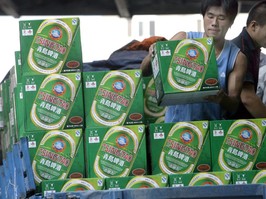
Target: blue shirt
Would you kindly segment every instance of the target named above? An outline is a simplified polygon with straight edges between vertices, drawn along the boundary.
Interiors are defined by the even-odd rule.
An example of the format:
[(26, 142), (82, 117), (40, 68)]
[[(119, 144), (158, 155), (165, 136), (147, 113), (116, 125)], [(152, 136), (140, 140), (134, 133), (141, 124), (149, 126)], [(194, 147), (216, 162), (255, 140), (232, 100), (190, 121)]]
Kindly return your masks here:
[[(223, 119), (223, 111), (220, 105), (216, 103), (208, 102), (201, 103), (185, 104), (180, 104), (167, 107), (167, 110), (165, 116), (165, 123), (184, 121), (212, 120), (216, 120)], [(218, 57), (216, 58), (219, 76), (220, 88), (227, 92), (227, 78), (229, 74), (233, 69), (237, 56), (240, 50), (237, 46), (226, 39), (223, 49)], [(193, 39), (198, 38), (203, 38), (204, 33), (200, 32), (187, 32), (187, 38)]]

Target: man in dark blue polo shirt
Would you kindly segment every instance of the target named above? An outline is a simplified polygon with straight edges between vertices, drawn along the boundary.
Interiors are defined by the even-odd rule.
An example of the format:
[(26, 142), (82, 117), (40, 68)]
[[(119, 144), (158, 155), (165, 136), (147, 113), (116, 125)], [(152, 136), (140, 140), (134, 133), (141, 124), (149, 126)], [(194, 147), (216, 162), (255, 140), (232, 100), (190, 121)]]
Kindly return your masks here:
[(266, 118), (266, 106), (262, 102), (260, 98), (256, 95), (256, 91), (258, 82), (258, 75), (260, 59), (260, 53), (261, 47), (266, 47), (266, 1), (261, 1), (256, 4), (250, 9), (247, 20), (246, 25), (243, 29), (239, 36), (232, 40), (241, 50), (246, 56), (248, 60), (248, 70), (243, 86), (241, 93), (241, 102), (237, 112), (229, 117), (231, 119), (237, 119), (260, 118)]
[(266, 55), (265, 53), (261, 53), (260, 58), (260, 63), (259, 74), (257, 90), (256, 94), (261, 98), (262, 102), (266, 105)]

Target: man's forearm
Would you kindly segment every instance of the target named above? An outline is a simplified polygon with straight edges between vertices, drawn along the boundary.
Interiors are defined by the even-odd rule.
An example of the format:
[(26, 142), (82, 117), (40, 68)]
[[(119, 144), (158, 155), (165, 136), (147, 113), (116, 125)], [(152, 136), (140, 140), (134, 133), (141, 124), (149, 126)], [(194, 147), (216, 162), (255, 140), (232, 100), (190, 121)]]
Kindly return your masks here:
[(142, 75), (145, 76), (150, 76), (152, 74), (151, 61), (150, 55), (147, 55), (143, 60), (141, 64), (140, 68), (142, 71)]
[(257, 96), (255, 96), (251, 98), (245, 103), (244, 104), (244, 105), (246, 108), (254, 118), (266, 118), (266, 105), (262, 103), (261, 99)]

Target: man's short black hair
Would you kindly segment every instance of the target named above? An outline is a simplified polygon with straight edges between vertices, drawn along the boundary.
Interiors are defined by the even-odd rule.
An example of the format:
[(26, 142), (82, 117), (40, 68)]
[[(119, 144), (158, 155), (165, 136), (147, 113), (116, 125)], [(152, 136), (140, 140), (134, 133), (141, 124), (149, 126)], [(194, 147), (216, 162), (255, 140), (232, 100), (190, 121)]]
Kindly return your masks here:
[(250, 9), (248, 16), (246, 24), (248, 26), (252, 21), (256, 21), (260, 26), (262, 26), (266, 24), (266, 19), (265, 21), (266, 15), (266, 1), (261, 1), (257, 3)]
[(215, 6), (222, 7), (227, 15), (230, 19), (231, 22), (233, 23), (238, 12), (238, 1), (236, 0), (202, 0), (201, 9), (201, 13), (203, 16), (205, 15), (208, 8), (212, 6)]

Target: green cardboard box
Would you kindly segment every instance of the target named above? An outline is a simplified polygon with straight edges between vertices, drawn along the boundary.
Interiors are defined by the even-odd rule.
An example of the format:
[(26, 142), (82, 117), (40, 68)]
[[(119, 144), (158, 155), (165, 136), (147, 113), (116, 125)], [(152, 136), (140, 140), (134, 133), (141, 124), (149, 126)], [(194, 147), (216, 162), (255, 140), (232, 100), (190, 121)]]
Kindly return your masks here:
[(163, 106), (168, 105), (188, 103), (203, 102), (205, 96), (216, 94), (219, 89), (218, 72), (213, 42), (213, 38), (200, 38), (198, 39), (189, 39), (170, 41), (158, 41), (154, 46), (154, 50), (155, 54), (151, 61), (156, 91), (156, 97), (159, 105)]
[(194, 173), (186, 173), (182, 174), (169, 174), (168, 177), (169, 183), (169, 187), (181, 187), (188, 186), (191, 180), (194, 175)]
[(80, 178), (76, 179), (72, 179), (56, 180), (44, 180), (42, 183), (42, 193), (44, 197), (48, 197), (57, 192), (75, 192), (79, 191), (98, 190), (103, 190), (104, 188), (104, 179), (98, 178)]
[(3, 127), (4, 133), (3, 131), (4, 137), (3, 150), (3, 154), (12, 148), (12, 140), (11, 135), (10, 118), (10, 112), (11, 108), (10, 101), (10, 79), (8, 78), (4, 80), (1, 85), (2, 85), (3, 106)]
[(16, 108), (14, 102), (14, 94), (13, 96), (14, 90), (14, 85), (12, 81), (11, 77), (9, 77), (10, 81), (9, 90), (9, 94), (8, 98), (9, 102), (9, 111), (8, 109), (9, 114), (8, 121), (7, 125), (9, 126), (9, 133), (11, 148), (13, 147), (13, 143), (14, 144), (19, 140), (15, 139), (17, 138), (16, 133), (17, 135), (16, 129), (15, 112)]
[[(265, 134), (260, 148), (260, 149), (258, 153), (258, 155), (255, 161), (255, 163), (253, 169), (254, 170), (266, 170), (266, 155), (265, 157), (266, 151), (266, 138)], [(262, 120), (262, 125), (265, 126), (266, 126), (266, 119)], [(266, 131), (265, 129), (265, 133), (266, 135)]]
[(86, 169), (87, 177), (91, 178), (94, 177), (106, 178), (111, 177), (117, 177), (137, 175), (142, 175), (147, 174), (147, 159), (146, 146), (145, 125), (124, 125), (126, 126), (102, 127), (91, 127), (85, 129), (85, 153)]
[(265, 184), (266, 182), (266, 170), (252, 170), (248, 171), (238, 171), (232, 172), (232, 176), (233, 184)]
[(2, 86), (4, 85), (0, 84), (0, 129), (2, 130), (4, 127), (4, 113), (3, 110), (4, 112), (3, 107), (3, 95)]
[[(18, 141), (18, 132), (19, 132), (17, 128), (17, 113), (21, 110), (19, 106), (17, 104), (18, 97), (17, 93), (21, 86), (21, 71), (20, 58), (20, 54), (17, 50), (15, 53), (15, 59), (16, 63), (15, 66), (11, 67), (8, 74), (5, 78), (5, 79), (1, 84), (4, 88), (3, 92), (4, 94), (1, 105), (5, 104), (2, 106), (3, 120), (2, 126), (4, 129), (4, 125), (8, 130), (8, 134), (10, 142), (10, 145), (12, 145)], [(23, 115), (19, 115), (22, 116), (23, 118)], [(21, 111), (20, 114), (22, 114)]]
[(162, 173), (171, 174), (177, 174), (199, 172), (207, 171), (211, 171), (211, 157), (209, 135), (209, 121), (192, 121), (190, 122), (164, 123), (160, 124), (150, 124), (149, 129), (149, 153), (151, 161), (151, 174), (158, 174)]
[(262, 143), (264, 138), (266, 126), (265, 119), (241, 119), (239, 120), (224, 120), (210, 121), (210, 137), (211, 143), (212, 161), (213, 171), (238, 171), (253, 170), (256, 160), (261, 149)]
[(15, 64), (9, 71), (9, 77), (11, 81), (11, 90), (16, 87), (17, 83), (21, 83), (22, 79), (22, 72), (21, 59), (21, 55), (20, 51), (15, 51), (14, 56), (15, 54)]
[(65, 73), (63, 74), (39, 75), (27, 76), (23, 76), (23, 87), (24, 85), (23, 95), (25, 102), (25, 111), (24, 115), (25, 123), (25, 130), (28, 131), (51, 130), (54, 129), (67, 129), (84, 128), (84, 111), (81, 73)]
[(106, 178), (105, 180), (105, 184), (106, 190), (128, 189), (148, 188), (159, 188), (168, 187), (168, 175), (164, 174), (160, 174), (162, 175), (152, 175), (136, 176), (118, 177), (114, 177)]
[(23, 20), (19, 21), (20, 43), (21, 59), (22, 69), (23, 75), (36, 75), (43, 74), (47, 75), (55, 73), (69, 73), (82, 72), (82, 54), (80, 32), (80, 19), (76, 17), (71, 18), (60, 18), (54, 19), (32, 20)]
[(134, 70), (128, 70), (106, 71), (87, 72), (83, 72), (84, 109), (85, 109), (86, 127), (108, 126), (141, 124), (145, 123), (144, 116), (142, 75), (141, 70), (138, 69)]
[(22, 81), (22, 72), (21, 59), (21, 55), (20, 51), (15, 51), (15, 66), (16, 70), (15, 71), (16, 73), (15, 78), (16, 76), (16, 81), (17, 83), (21, 83)]
[(84, 152), (83, 139), (83, 129), (68, 129), (66, 130), (57, 130), (33, 132), (27, 132), (24, 136), (28, 138), (28, 145), (30, 157), (32, 164), (32, 168), (34, 175), (35, 182), (38, 189), (41, 187), (41, 182), (45, 180), (54, 180), (70, 178), (83, 178), (85, 175)]
[(254, 179), (254, 178), (258, 172), (258, 170), (251, 170), (247, 171), (233, 171), (232, 174), (232, 184), (238, 184), (236, 185), (247, 184), (251, 184)]
[(231, 184), (231, 172), (219, 171), (221, 172), (203, 172), (195, 174), (192, 178), (188, 186), (203, 186), (220, 185), (224, 185)]
[(220, 185), (224, 185), (231, 184), (231, 178), (232, 180), (231, 173), (232, 172), (200, 172), (202, 173), (178, 174), (170, 174), (168, 178), (169, 178), (169, 186), (172, 187), (195, 186), (203, 186)]
[(251, 183), (252, 184), (265, 184), (266, 182), (266, 170), (260, 170), (259, 172), (258, 170)]
[(15, 123), (16, 135), (16, 140), (20, 140), (18, 139), (24, 136), (23, 135), (25, 131), (25, 122), (24, 113), (25, 109), (24, 104), (25, 102), (23, 96), (23, 87), (22, 83), (17, 83), (17, 86), (14, 88), (13, 93), (14, 114), (15, 120), (14, 118)]
[[(66, 177), (67, 178), (84, 178), (86, 174), (85, 173), (85, 169), (84, 142), (83, 135), (80, 139), (80, 141), (77, 147), (77, 151), (74, 158), (73, 159), (73, 163), (70, 167), (69, 171)], [(50, 131), (39, 131), (37, 132), (26, 132), (22, 135), (25, 137), (27, 137), (28, 141), (28, 148), (30, 156), (31, 163), (31, 165), (36, 154), (38, 148), (45, 134), (49, 132)], [(38, 183), (37, 186), (37, 190), (40, 191), (41, 189), (41, 184)]]
[[(67, 176), (67, 178), (84, 178), (86, 174), (85, 173), (85, 165), (84, 146), (84, 142), (83, 135), (80, 139), (80, 141), (77, 147), (77, 151), (74, 158), (73, 163), (71, 166)], [(31, 162), (32, 162), (36, 154), (38, 148), (45, 134), (49, 132), (50, 131), (40, 131), (38, 132), (25, 132), (23, 135), (23, 137), (27, 137), (28, 141), (28, 148), (30, 156)]]

